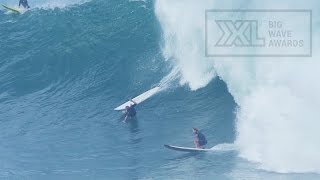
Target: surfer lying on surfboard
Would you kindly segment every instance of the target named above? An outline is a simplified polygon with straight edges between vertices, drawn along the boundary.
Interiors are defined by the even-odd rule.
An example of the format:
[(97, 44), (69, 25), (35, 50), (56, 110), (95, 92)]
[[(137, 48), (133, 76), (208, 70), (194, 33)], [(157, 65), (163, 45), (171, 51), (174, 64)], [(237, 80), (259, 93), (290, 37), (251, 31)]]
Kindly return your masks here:
[(28, 5), (28, 1), (26, 0), (19, 0), (19, 9), (21, 5), (25, 8), (26, 8), (26, 9), (31, 7)]
[(205, 136), (196, 128), (192, 128), (193, 130), (194, 135), (195, 135), (194, 139), (194, 143), (196, 147), (196, 148), (200, 149), (204, 149), (204, 145), (207, 144), (207, 141)]
[(131, 99), (130, 100), (133, 104), (129, 106), (126, 106), (125, 109), (125, 117), (124, 122), (126, 122), (129, 120), (127, 119), (133, 118), (136, 114), (135, 105), (136, 107), (137, 103)]

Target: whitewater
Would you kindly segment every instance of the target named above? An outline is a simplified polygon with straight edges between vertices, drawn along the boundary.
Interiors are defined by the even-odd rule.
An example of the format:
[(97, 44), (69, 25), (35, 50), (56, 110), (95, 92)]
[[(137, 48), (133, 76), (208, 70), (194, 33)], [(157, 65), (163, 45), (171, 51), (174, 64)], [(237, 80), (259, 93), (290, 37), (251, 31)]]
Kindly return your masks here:
[[(316, 82), (319, 75), (319, 23), (318, 1), (312, 0), (306, 2), (242, 0), (238, 1), (197, 0), (157, 0), (153, 1), (117, 0), (78, 0), (74, 1), (48, 0), (29, 1), (31, 9), (18, 16), (0, 9), (0, 40), (0, 179), (190, 179), (320, 179), (319, 132), (320, 85)], [(205, 13), (206, 9), (311, 9), (313, 13), (313, 57), (282, 58), (242, 57), (205, 57)], [(137, 107), (137, 118), (128, 124), (122, 123), (122, 114), (112, 110), (127, 100), (148, 90), (159, 84), (163, 89)], [(197, 127), (205, 134), (212, 152), (204, 154), (183, 154), (163, 148), (163, 144), (193, 147), (191, 127)], [(12, 0), (1, 0), (1, 4), (17, 7), (17, 2)], [(301, 27), (300, 31), (304, 32), (305, 28)]]
[[(235, 59), (227, 58), (204, 58), (204, 24), (203, 13), (206, 9), (240, 8), (244, 6), (249, 9), (313, 9), (314, 17), (318, 16), (318, 12), (313, 8), (320, 4), (316, 1), (301, 2), (255, 1), (226, 1), (222, 3), (218, 1), (204, 1), (200, 3), (191, 0), (182, 2), (162, 1), (157, 1), (156, 11), (163, 28), (165, 38), (164, 52), (165, 56), (174, 57), (176, 65), (181, 67), (182, 84), (188, 84), (193, 91), (206, 86), (210, 80), (218, 75), (227, 85), (230, 92), (239, 106), (236, 122), (237, 136), (235, 143), (239, 148), (241, 156), (251, 161), (259, 162), (262, 168), (279, 172), (320, 172), (320, 158), (317, 154), (320, 144), (318, 140), (318, 121), (320, 116), (318, 108), (320, 101), (319, 91), (320, 87), (317, 83), (319, 64), (318, 58), (319, 36), (319, 26), (315, 26), (313, 36), (315, 50), (312, 58), (239, 58)], [(316, 17), (313, 24), (319, 24)]]

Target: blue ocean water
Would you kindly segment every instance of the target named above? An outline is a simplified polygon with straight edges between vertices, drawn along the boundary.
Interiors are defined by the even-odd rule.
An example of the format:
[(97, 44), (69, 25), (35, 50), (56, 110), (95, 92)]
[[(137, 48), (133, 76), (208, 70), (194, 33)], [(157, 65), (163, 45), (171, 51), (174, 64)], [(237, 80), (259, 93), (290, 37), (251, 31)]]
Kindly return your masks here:
[[(234, 144), (237, 135), (236, 122), (236, 114), (238, 107), (224, 80), (216, 76), (205, 87), (192, 91), (187, 84), (181, 85), (178, 74), (168, 85), (166, 89), (155, 95), (137, 107), (137, 118), (126, 124), (121, 122), (121, 113), (113, 111), (116, 106), (156, 85), (171, 72), (175, 65), (162, 54), (163, 35), (162, 28), (155, 13), (155, 1), (95, 0), (86, 2), (70, 3), (65, 6), (49, 7), (37, 6), (21, 15), (0, 12), (0, 157), (0, 179), (45, 179), (49, 180), (114, 179), (318, 179), (319, 175), (311, 173), (278, 173), (261, 169), (254, 163), (239, 157)], [(189, 147), (193, 146), (192, 127), (196, 127), (204, 133), (209, 141), (207, 147), (216, 149), (212, 153), (200, 154), (179, 153), (164, 148), (162, 144), (171, 144)]]

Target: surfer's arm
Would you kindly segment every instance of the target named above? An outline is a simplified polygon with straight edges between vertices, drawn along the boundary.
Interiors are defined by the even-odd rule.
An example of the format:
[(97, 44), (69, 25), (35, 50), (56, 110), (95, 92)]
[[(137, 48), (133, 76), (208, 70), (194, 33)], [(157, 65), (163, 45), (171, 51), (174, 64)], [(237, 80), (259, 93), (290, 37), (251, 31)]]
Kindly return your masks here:
[(129, 114), (126, 114), (123, 122), (127, 122), (128, 118), (129, 118), (128, 115)]
[(131, 99), (129, 100), (133, 103), (135, 104), (133, 105), (137, 105), (137, 103)]

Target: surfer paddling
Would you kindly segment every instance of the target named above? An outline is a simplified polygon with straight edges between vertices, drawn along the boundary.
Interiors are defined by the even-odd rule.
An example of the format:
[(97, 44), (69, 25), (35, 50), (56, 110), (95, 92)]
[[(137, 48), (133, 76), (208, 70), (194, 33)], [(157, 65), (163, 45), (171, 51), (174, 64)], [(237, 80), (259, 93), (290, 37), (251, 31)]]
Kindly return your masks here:
[(136, 102), (131, 99), (130, 100), (133, 104), (129, 106), (126, 106), (125, 109), (125, 115), (124, 122), (127, 122), (129, 118), (132, 118), (136, 116), (136, 112), (135, 107), (137, 104)]
[(19, 0), (19, 9), (21, 5), (25, 8), (27, 9), (31, 7), (28, 5), (28, 1), (26, 0)]
[(194, 143), (196, 147), (196, 148), (200, 149), (204, 149), (204, 145), (207, 144), (207, 141), (205, 136), (196, 128), (192, 128), (193, 130), (194, 135), (195, 135), (194, 139)]

